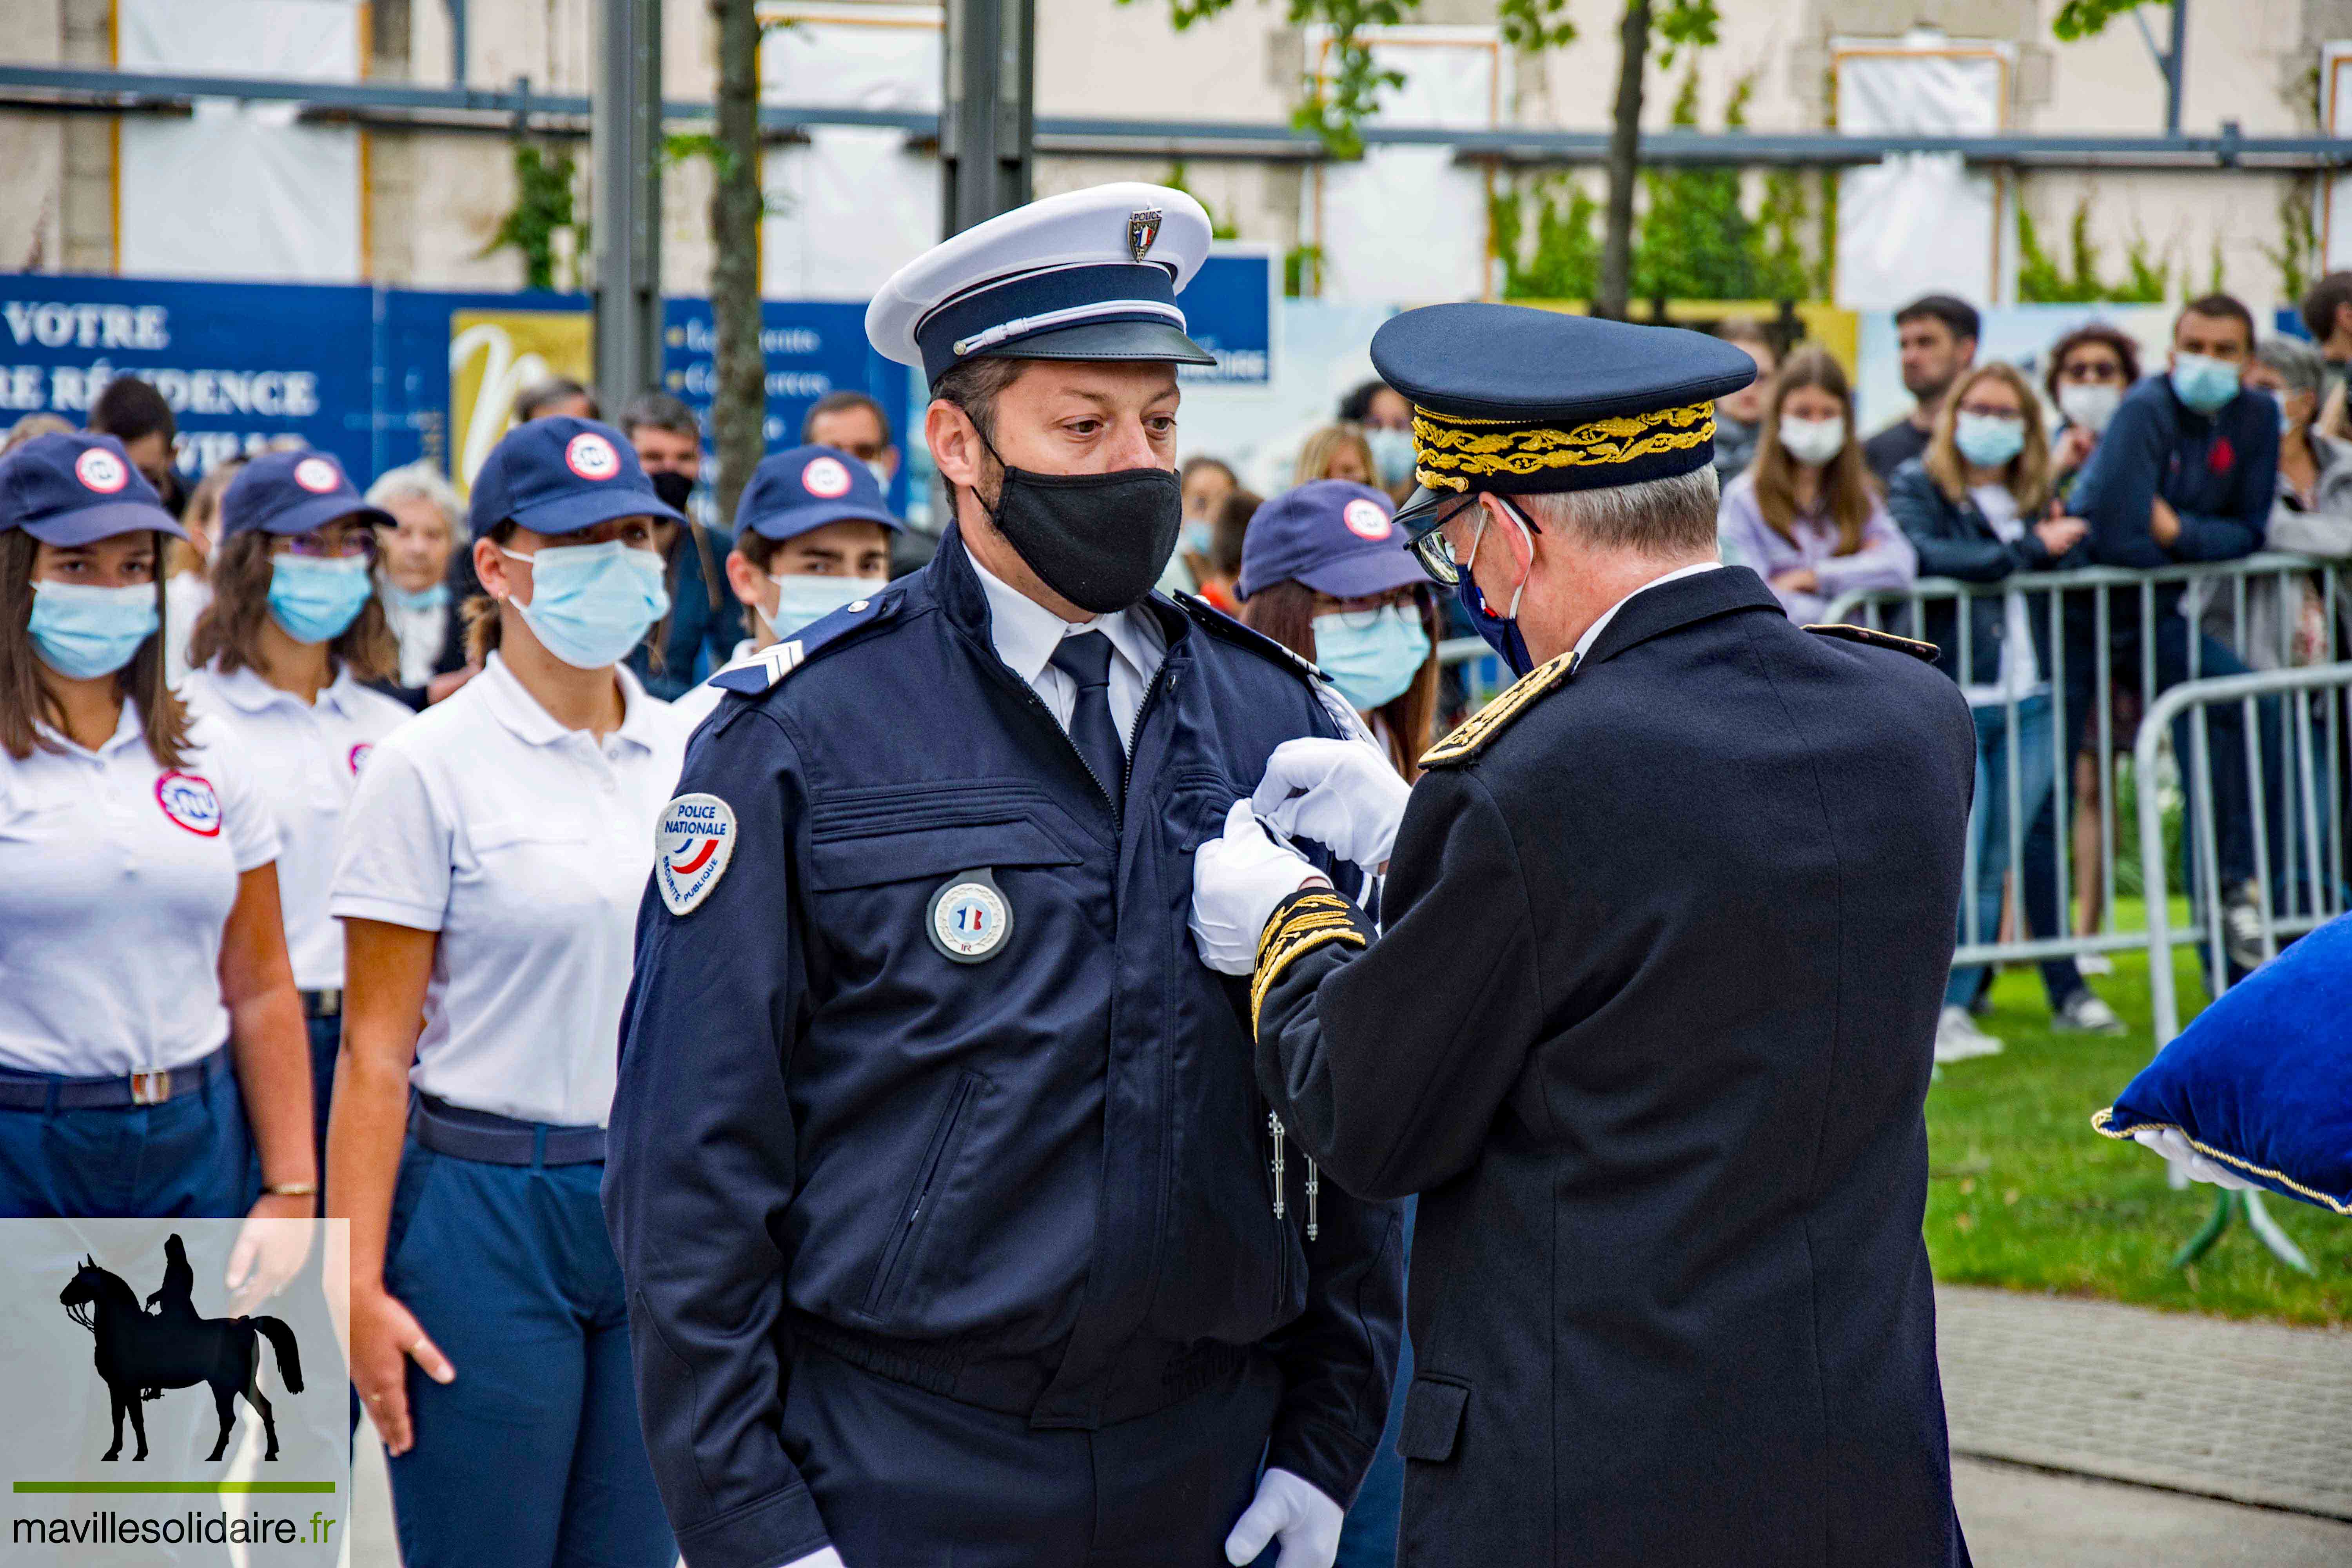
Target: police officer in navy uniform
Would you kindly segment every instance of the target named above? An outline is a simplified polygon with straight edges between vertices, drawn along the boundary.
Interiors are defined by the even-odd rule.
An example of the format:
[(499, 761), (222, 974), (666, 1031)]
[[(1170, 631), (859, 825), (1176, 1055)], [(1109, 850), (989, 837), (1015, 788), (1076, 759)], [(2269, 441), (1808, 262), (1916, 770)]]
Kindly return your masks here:
[(808, 626), (717, 680), (730, 694), (691, 742), (641, 916), (604, 1196), (630, 1293), (646, 1440), (684, 1557), (698, 1568), (954, 1563), (961, 1568), (1208, 1568), (1278, 1542), (1287, 1568), (1325, 1568), (1384, 1420), (1401, 1315), (1401, 1217), (1395, 1205), (1310, 1190), (1255, 1085), (1243, 988), (1205, 969), (1186, 932), (1193, 855), (1283, 741), (1344, 734), (1345, 705), (1285, 649), (1198, 604), (1152, 594), (1179, 528), (1174, 363), (1203, 363), (1175, 299), (1208, 250), (1207, 216), (1182, 192), (1129, 183), (1055, 196), (974, 227), (909, 264), (875, 300), (867, 331), (879, 351), (922, 367), (933, 392), (925, 434), (956, 511), (931, 565)]
[[(1483, 303), (1405, 312), (1373, 339), (1378, 371), (1412, 401), (1419, 491), (1399, 519), (1522, 679), (1429, 753), (1409, 795), (1385, 767), (1316, 741), (1290, 743), (1197, 860), (1195, 925), (1211, 963), (1250, 976), (1260, 1084), (1331, 1183), (1368, 1197), (1419, 1193), (1400, 1563), (1854, 1568), (1967, 1563), (1953, 1506), (1922, 1216), (1928, 1169), (1923, 1108), (1958, 892), (1974, 745), (1969, 713), (1926, 647), (1846, 627), (1796, 627), (1755, 574), (1716, 563), (1711, 405), (1753, 375), (1744, 353), (1698, 335)], [(1389, 867), (1378, 931), (1259, 824)]]

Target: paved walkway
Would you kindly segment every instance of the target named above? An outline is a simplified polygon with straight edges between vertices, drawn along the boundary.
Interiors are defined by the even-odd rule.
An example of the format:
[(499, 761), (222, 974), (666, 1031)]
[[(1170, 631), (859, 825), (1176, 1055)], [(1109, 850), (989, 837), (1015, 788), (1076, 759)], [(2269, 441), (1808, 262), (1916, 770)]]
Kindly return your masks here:
[(2352, 1521), (2352, 1332), (2284, 1328), (1995, 1289), (1945, 1287), (1937, 1290), (1939, 1344), (1954, 1451)]

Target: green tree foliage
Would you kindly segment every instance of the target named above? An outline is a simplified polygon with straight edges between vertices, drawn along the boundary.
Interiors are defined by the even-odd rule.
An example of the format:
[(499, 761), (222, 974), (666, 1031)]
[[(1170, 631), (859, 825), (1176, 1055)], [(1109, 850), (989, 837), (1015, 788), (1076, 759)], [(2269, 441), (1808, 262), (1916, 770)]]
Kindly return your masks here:
[[(1490, 200), (1496, 249), (1504, 268), (1502, 293), (1506, 299), (1591, 300), (1599, 287), (1600, 244), (1594, 228), (1601, 205), (1574, 175), (1554, 174), (1530, 178), (1517, 188), (1499, 189)], [(1533, 216), (1533, 246), (1528, 244), (1528, 216)]]
[(2293, 180), (2280, 199), (2281, 240), (2277, 246), (2262, 246), (2263, 252), (2279, 272), (2281, 297), (2289, 301), (2299, 301), (2315, 279), (2323, 264), (2313, 209), (2314, 180), (2307, 176)]
[(517, 198), (482, 254), (487, 256), (506, 248), (513, 248), (522, 256), (526, 289), (546, 289), (556, 287), (556, 235), (569, 228), (579, 240), (575, 197), (575, 162), (568, 153), (549, 153), (534, 143), (518, 143), (513, 155)]
[[(1633, 295), (1647, 300), (1753, 299), (1759, 296), (1759, 246), (1757, 227), (1741, 207), (1741, 170), (1733, 166), (1669, 166), (1650, 169), (1642, 175), (1646, 205), (1639, 221), (1633, 279)], [(1699, 79), (1695, 58), (1686, 68), (1669, 117), (1675, 127), (1696, 127)], [(1753, 79), (1743, 79), (1735, 90), (1727, 111), (1727, 128), (1739, 128)]]
[(2169, 4), (2169, 0), (2064, 0), (2053, 21), (2053, 34), (2062, 40), (2075, 41), (2099, 34), (2114, 17), (2133, 10), (2142, 3)]
[(1189, 184), (1189, 168), (1183, 160), (1172, 162), (1163, 183), (1168, 187), (1187, 193), (1201, 202), (1211, 221), (1213, 240), (1232, 240), (1239, 238), (1238, 226), (1229, 220), (1219, 217), (1204, 198)]
[(2077, 205), (2069, 224), (2066, 258), (2063, 263), (2042, 247), (2032, 213), (2021, 204), (2017, 218), (2019, 251), (2018, 291), (2021, 303), (2156, 303), (2165, 300), (2171, 279), (2171, 264), (2151, 260), (2146, 238), (2136, 237), (2126, 248), (2127, 280), (2116, 284), (2104, 279), (2096, 246), (2089, 234), (2091, 201), (2086, 197)]

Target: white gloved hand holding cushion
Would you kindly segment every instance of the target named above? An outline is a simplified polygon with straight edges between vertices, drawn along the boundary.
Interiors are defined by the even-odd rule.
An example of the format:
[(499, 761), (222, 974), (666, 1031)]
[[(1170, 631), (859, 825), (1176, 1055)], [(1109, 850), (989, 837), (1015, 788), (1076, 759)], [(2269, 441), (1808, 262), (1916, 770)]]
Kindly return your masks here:
[(1339, 858), (1376, 872), (1389, 858), (1411, 789), (1381, 750), (1362, 741), (1311, 738), (1287, 740), (1276, 748), (1250, 803), (1256, 813), (1285, 835), (1322, 844)]
[(1232, 804), (1223, 837), (1202, 844), (1195, 855), (1195, 889), (1188, 922), (1204, 962), (1213, 971), (1246, 976), (1255, 971), (1259, 942), (1268, 920), (1284, 900), (1308, 884), (1328, 886), (1328, 879), (1294, 850), (1276, 843), (1253, 816), (1251, 801), (1243, 798)]

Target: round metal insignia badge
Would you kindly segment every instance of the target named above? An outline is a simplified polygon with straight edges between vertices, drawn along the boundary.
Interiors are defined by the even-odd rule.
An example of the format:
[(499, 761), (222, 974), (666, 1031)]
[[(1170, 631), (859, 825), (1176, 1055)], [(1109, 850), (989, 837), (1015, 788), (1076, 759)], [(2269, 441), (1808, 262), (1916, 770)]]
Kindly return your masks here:
[(929, 903), (927, 923), (929, 939), (940, 953), (955, 963), (978, 963), (994, 956), (1009, 936), (1013, 920), (1010, 902), (986, 868), (962, 874), (940, 889)]

